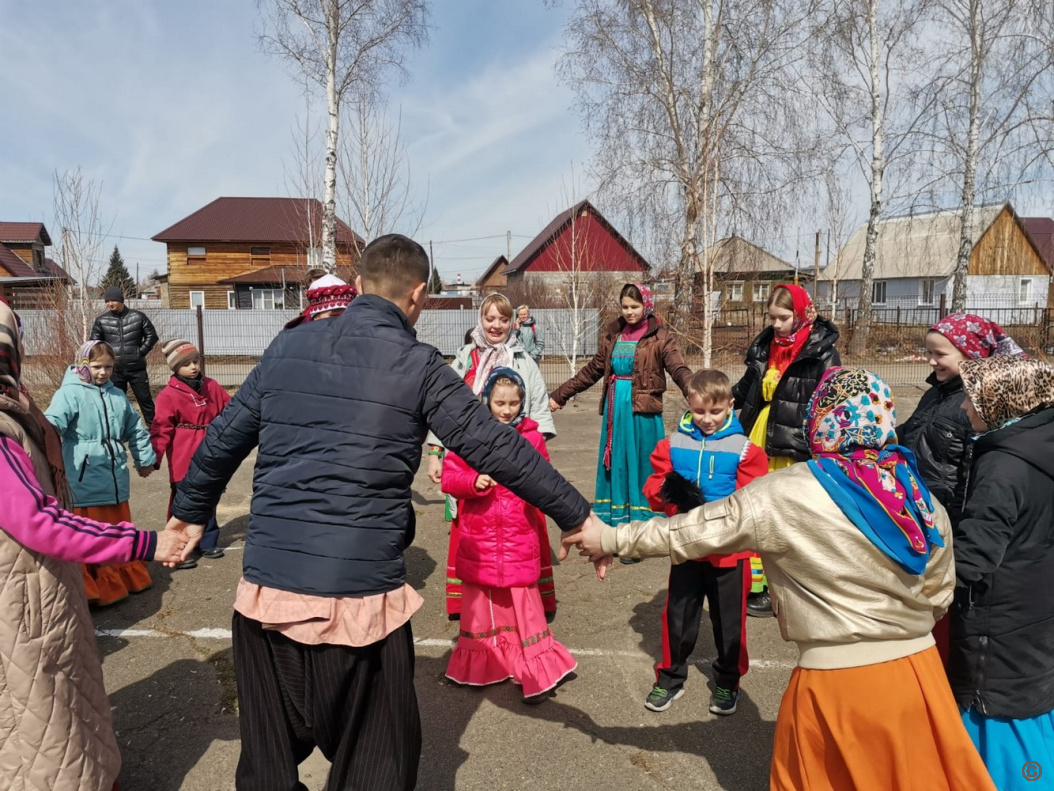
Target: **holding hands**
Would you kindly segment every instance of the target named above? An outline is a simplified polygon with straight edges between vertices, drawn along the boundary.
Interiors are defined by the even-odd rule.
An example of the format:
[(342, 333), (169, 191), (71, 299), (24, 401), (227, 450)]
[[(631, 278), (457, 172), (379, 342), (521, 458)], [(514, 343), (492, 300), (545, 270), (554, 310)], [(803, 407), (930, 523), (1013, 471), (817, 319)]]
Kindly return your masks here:
[(169, 568), (173, 568), (183, 561), (187, 559), (199, 543), (204, 533), (205, 525), (189, 524), (172, 516), (162, 532), (158, 533), (158, 540), (155, 552), (155, 560), (162, 563)]
[(549, 408), (551, 412), (559, 411), (563, 407), (554, 400), (555, 399), (550, 398), (549, 404)]
[(564, 534), (561, 540), (561, 546), (558, 558), (562, 561), (568, 557), (572, 549), (578, 548), (580, 555), (588, 558), (594, 565), (598, 580), (603, 581), (613, 559), (611, 555), (604, 555), (601, 543), (601, 537), (604, 530), (610, 528), (592, 511), (586, 521), (580, 526), (574, 530)]
[(154, 467), (141, 467), (137, 469), (137, 473), (140, 478), (146, 478), (150, 476), (154, 470)]

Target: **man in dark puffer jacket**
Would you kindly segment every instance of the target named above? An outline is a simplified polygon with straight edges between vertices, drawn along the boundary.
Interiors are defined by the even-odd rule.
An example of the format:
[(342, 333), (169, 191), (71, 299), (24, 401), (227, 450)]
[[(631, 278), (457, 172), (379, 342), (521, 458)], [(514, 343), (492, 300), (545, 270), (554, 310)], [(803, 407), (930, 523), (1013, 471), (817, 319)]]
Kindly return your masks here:
[(330, 788), (411, 789), (415, 785), (422, 738), (413, 681), (413, 644), (409, 619), (422, 600), (405, 582), (404, 551), (414, 538), (415, 518), (410, 492), (429, 427), (454, 452), (545, 512), (568, 532), (589, 519), (590, 505), (515, 430), (496, 421), (434, 347), (417, 341), (412, 328), (424, 304), (430, 263), (422, 247), (406, 237), (391, 234), (372, 241), (361, 255), (358, 297), (340, 318), (305, 324), (279, 334), (226, 410), (212, 423), (172, 503), (173, 522), (196, 539), (237, 465), (258, 445), (244, 563), (233, 618), (234, 659), (240, 706), (242, 753), (236, 776), (238, 789), (261, 788), (260, 778), (271, 778), (274, 787), (297, 788), (299, 763), (317, 746), (332, 760)]
[(125, 296), (119, 287), (107, 288), (104, 295), (108, 311), (95, 319), (89, 339), (104, 341), (114, 348), (115, 364), (111, 382), (125, 394), (130, 384), (143, 417), (144, 422), (149, 429), (154, 417), (154, 405), (151, 393), (146, 366), (146, 356), (158, 341), (158, 335), (150, 319), (143, 313), (125, 306)]

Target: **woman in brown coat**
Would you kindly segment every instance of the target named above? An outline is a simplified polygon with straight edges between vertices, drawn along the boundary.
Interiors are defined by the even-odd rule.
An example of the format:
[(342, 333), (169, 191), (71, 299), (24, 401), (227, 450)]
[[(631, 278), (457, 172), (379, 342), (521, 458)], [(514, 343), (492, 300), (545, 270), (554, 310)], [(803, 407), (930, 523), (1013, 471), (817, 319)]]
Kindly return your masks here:
[(604, 417), (598, 458), (594, 510), (604, 522), (612, 526), (655, 516), (643, 494), (643, 486), (652, 472), (650, 453), (665, 434), (662, 413), (667, 371), (683, 393), (691, 373), (678, 350), (674, 337), (653, 313), (653, 300), (650, 290), (640, 284), (626, 284), (620, 294), (621, 316), (605, 328), (596, 355), (573, 377), (552, 392), (550, 408), (557, 411), (574, 395), (604, 380), (600, 411)]

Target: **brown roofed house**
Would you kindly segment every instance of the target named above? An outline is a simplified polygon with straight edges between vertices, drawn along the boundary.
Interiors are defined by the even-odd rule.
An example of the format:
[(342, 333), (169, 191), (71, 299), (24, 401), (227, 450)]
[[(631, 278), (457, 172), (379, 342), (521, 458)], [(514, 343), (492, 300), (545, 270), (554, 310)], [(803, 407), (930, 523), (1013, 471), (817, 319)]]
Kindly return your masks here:
[(67, 285), (72, 281), (64, 269), (46, 255), (46, 248), (53, 243), (43, 223), (0, 222), (0, 295), (7, 299), (15, 309), (33, 309), (51, 303), (55, 287)]
[[(312, 198), (242, 198), (220, 197), (154, 236), (153, 240), (167, 244), (167, 308), (256, 309), (301, 308), (310, 271), (321, 264), (322, 203)], [(353, 282), (360, 252), (365, 243), (348, 225), (337, 218), (337, 275)]]

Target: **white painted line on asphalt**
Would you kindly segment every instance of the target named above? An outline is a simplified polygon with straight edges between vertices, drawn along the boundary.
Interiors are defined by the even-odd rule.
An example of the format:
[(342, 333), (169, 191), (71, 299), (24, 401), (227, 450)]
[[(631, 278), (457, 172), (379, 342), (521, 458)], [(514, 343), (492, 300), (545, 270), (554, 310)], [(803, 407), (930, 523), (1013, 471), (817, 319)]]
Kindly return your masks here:
[[(154, 638), (182, 636), (198, 639), (232, 640), (231, 629), (221, 628), (202, 628), (187, 632), (166, 632), (150, 629), (95, 629), (96, 636), (130, 639), (135, 638)], [(586, 657), (639, 659), (650, 662), (654, 661), (653, 657), (641, 651), (579, 648), (567, 648), (572, 655)], [(435, 638), (414, 638), (415, 647), (450, 649), (457, 643), (455, 639)], [(793, 669), (797, 663), (778, 660), (752, 659), (750, 663), (751, 668), (766, 669)], [(701, 658), (692, 661), (699, 666), (711, 664), (713, 658)]]

